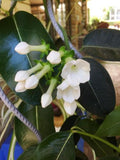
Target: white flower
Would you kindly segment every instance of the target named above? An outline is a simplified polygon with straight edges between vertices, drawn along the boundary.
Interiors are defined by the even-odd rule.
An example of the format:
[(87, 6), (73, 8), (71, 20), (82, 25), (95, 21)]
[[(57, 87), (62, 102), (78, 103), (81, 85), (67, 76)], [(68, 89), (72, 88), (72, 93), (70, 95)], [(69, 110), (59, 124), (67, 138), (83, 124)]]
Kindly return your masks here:
[(25, 85), (25, 81), (20, 81), (22, 82), (18, 82), (15, 88), (15, 91), (18, 92), (22, 92), (26, 91)]
[(39, 80), (37, 76), (35, 75), (31, 75), (33, 76), (28, 77), (25, 82), (25, 88), (28, 89), (32, 89), (36, 88), (39, 82)]
[(59, 52), (52, 50), (54, 51), (51, 51), (47, 57), (47, 60), (52, 64), (59, 64), (61, 61), (61, 56)]
[(73, 86), (75, 87), (68, 85), (70, 84), (66, 81), (68, 80), (64, 80), (57, 88), (58, 89), (57, 92), (57, 99), (59, 99), (63, 98), (64, 101), (71, 103), (75, 100), (77, 100), (80, 96), (80, 87), (78, 86)]
[(46, 93), (42, 95), (41, 100), (42, 107), (44, 108), (51, 104), (52, 100), (52, 96), (50, 94)]
[(28, 72), (24, 70), (20, 70), (22, 71), (18, 71), (15, 76), (15, 81), (17, 82), (26, 80), (29, 76), (29, 72)]
[(81, 59), (76, 59), (78, 60), (74, 60), (67, 62), (69, 63), (66, 63), (62, 70), (61, 76), (63, 77), (61, 78), (67, 79), (70, 85), (72, 86), (76, 86), (80, 84), (80, 83), (84, 83), (88, 81), (89, 81), (90, 77), (90, 64), (87, 62)]
[(67, 114), (68, 113), (69, 115), (73, 115), (74, 114), (77, 107), (77, 105), (75, 101), (71, 102), (73, 103), (65, 102), (64, 103), (64, 108)]
[(39, 62), (38, 64), (31, 68), (27, 70), (21, 70), (16, 73), (15, 78), (16, 83), (17, 82), (26, 80), (31, 74), (41, 69), (42, 67), (42, 66)]
[(19, 42), (15, 48), (15, 51), (20, 54), (24, 54), (22, 55), (27, 54), (31, 51), (30, 46), (28, 43), (24, 42), (20, 42), (20, 44)]

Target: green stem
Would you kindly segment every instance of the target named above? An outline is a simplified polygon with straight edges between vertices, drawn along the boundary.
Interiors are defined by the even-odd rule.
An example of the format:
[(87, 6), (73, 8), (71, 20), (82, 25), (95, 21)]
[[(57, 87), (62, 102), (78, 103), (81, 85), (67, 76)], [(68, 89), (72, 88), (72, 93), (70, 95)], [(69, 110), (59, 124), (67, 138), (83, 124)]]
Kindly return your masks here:
[(80, 103), (76, 101), (76, 103), (78, 107), (79, 108), (83, 111), (85, 111), (85, 109)]
[(93, 156), (93, 160), (96, 160), (96, 155), (94, 150), (92, 149), (91, 148)]
[(52, 77), (50, 84), (49, 89), (48, 87), (47, 93), (51, 95), (57, 83), (57, 79), (53, 78)]
[(58, 155), (56, 159), (57, 160), (59, 160), (60, 156), (64, 149), (67, 143), (73, 134), (71, 133), (70, 133), (65, 142)]
[(37, 73), (36, 72), (36, 76), (39, 78), (37, 79), (41, 79), (47, 72), (49, 72), (51, 68), (50, 65), (45, 65), (41, 71)]
[(27, 70), (29, 74), (31, 74), (37, 71), (38, 69), (39, 71), (42, 67), (42, 66), (39, 62), (38, 64), (28, 70)]
[(13, 11), (17, 3), (17, 1), (12, 1), (11, 8), (9, 10), (9, 14), (12, 15), (13, 13)]
[(107, 145), (115, 150), (120, 153), (120, 148), (119, 148), (115, 146), (109, 142), (95, 135), (88, 133), (84, 131), (81, 131), (79, 127), (75, 126), (73, 128), (72, 126), (71, 132), (73, 133), (77, 133), (82, 135), (87, 136), (91, 138), (95, 139)]
[(39, 117), (38, 112), (38, 106), (36, 106), (35, 110), (36, 108), (36, 127), (39, 132), (39, 123), (38, 118), (39, 120), (38, 115)]
[(34, 46), (36, 45), (30, 45), (30, 49), (31, 51), (35, 51), (46, 52), (49, 48), (50, 47), (46, 44), (41, 44), (43, 45)]
[[(1, 142), (5, 134), (10, 123), (14, 116), (14, 114), (12, 112), (11, 114), (2, 132), (0, 136), (0, 142)], [(20, 98), (17, 103), (15, 103), (16, 108), (18, 108), (19, 104), (20, 105), (22, 101)]]
[(52, 101), (54, 102), (53, 103), (58, 106), (62, 113), (64, 120), (64, 122), (67, 118), (67, 116), (62, 104), (56, 99)]
[(14, 152), (16, 141), (15, 131), (14, 129), (13, 133), (10, 145), (8, 156), (7, 160), (14, 160)]

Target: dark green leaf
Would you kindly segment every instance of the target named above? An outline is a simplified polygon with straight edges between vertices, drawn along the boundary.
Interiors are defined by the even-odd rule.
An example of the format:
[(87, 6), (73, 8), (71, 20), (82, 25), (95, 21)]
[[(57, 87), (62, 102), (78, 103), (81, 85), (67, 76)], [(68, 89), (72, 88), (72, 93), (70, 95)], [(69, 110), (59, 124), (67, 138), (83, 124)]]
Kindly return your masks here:
[[(18, 160), (24, 160), (22, 159), (29, 160), (75, 160), (75, 150), (74, 143), (72, 137), (69, 137), (70, 133), (68, 132), (61, 132), (54, 134), (50, 136), (40, 143), (35, 151), (31, 153), (31, 151), (32, 150), (28, 150), (28, 151), (23, 153)], [(29, 154), (29, 158), (27, 157)], [(31, 154), (31, 157), (30, 155)]]
[(96, 134), (97, 135), (101, 137), (110, 136), (120, 136), (120, 107), (117, 108), (108, 115), (103, 122), (97, 131)]
[[(40, 107), (33, 107), (29, 105), (22, 103), (19, 108), (20, 112), (38, 129), (42, 139), (43, 139), (54, 132), (53, 115), (53, 111), (51, 106), (48, 107), (44, 109), (39, 106)], [(25, 150), (31, 146), (37, 144), (37, 139), (33, 132), (28, 129), (21, 121), (16, 118), (15, 123), (15, 131), (17, 139), (19, 143), (22, 147)]]
[(104, 60), (120, 61), (120, 43), (119, 45), (120, 37), (120, 31), (111, 29), (97, 29), (99, 30), (95, 30), (89, 33), (85, 38), (83, 42), (83, 46), (82, 48), (85, 54), (91, 56)]
[[(115, 153), (113, 149), (107, 145), (93, 138), (87, 136), (81, 135), (84, 140), (93, 148), (97, 156), (97, 157), (101, 157), (109, 155), (114, 155)], [(79, 119), (79, 122), (78, 120), (76, 125), (84, 131), (93, 135), (95, 134), (97, 129), (98, 129), (99, 125), (97, 122), (89, 119), (82, 119), (84, 120)]]
[(90, 73), (90, 81), (87, 83), (82, 84), (80, 85), (81, 89), (81, 95), (79, 101), (80, 103), (85, 109), (93, 114), (104, 117), (106, 115), (114, 109), (115, 105), (115, 93), (112, 81), (108, 73), (101, 64), (94, 60), (92, 59), (86, 58), (84, 59), (90, 63), (91, 70)]
[(70, 130), (72, 126), (73, 127), (75, 125), (78, 118), (78, 116), (76, 115), (72, 115), (74, 116), (70, 116), (69, 119), (68, 117), (61, 127), (61, 131), (63, 131)]
[[(48, 34), (38, 19), (33, 16), (34, 15), (22, 11), (17, 13), (12, 17), (8, 17), (0, 21), (0, 72), (3, 77), (13, 91), (15, 87), (16, 83), (14, 81), (14, 77), (17, 71), (22, 70), (28, 69), (29, 68), (36, 63), (33, 61), (40, 58), (40, 52), (31, 52), (28, 56), (24, 55), (20, 55), (14, 51), (15, 46), (21, 41), (25, 41), (29, 43), (29, 44), (36, 45), (41, 44), (42, 40), (43, 40), (51, 45), (51, 48), (54, 47), (53, 43)], [(26, 102), (32, 105), (39, 105), (40, 103), (41, 92), (39, 87), (35, 89), (27, 91), (23, 93), (17, 93), (18, 96)]]
[[(70, 116), (69, 119), (68, 117), (61, 127), (61, 129), (59, 130), (64, 131), (69, 131), (75, 124), (76, 126), (77, 120), (81, 117), (76, 116), (78, 115), (72, 115), (74, 116)], [(75, 144), (77, 144), (80, 138), (80, 135), (76, 134), (73, 135)]]
[(120, 160), (120, 157), (113, 156), (111, 157), (112, 156), (108, 156), (106, 157), (98, 159), (101, 160)]

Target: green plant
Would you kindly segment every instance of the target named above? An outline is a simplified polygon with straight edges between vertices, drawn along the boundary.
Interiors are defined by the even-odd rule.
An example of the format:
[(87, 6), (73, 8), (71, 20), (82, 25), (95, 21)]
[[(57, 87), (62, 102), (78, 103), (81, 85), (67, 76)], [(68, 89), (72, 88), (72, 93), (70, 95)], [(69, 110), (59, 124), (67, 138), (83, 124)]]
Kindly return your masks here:
[[(1, 98), (9, 109), (16, 115), (13, 136), (9, 153), (8, 160), (14, 159), (13, 155), (16, 139), (25, 151), (19, 158), (19, 160), (25, 159), (26, 160), (63, 160), (88, 159), (85, 154), (78, 150), (77, 145), (80, 138), (83, 138), (95, 152), (94, 159), (97, 157), (102, 160), (112, 159), (119, 160), (119, 156), (120, 150), (118, 141), (116, 137), (120, 135), (119, 122), (120, 124), (120, 109), (119, 107), (115, 109), (115, 93), (112, 81), (109, 75), (103, 66), (92, 58), (83, 57), (78, 51), (71, 50), (71, 44), (66, 37), (66, 34), (59, 28), (60, 33), (62, 38), (65, 39), (65, 43), (67, 47), (61, 47), (57, 52), (54, 43), (38, 19), (36, 19), (32, 14), (21, 11), (13, 15), (11, 15), (0, 21), (0, 73), (9, 86), (22, 101), (19, 106), (18, 110), (9, 101), (2, 91), (0, 89), (0, 94)], [(84, 41), (83, 50), (87, 55), (98, 56), (101, 58), (109, 60), (119, 60), (119, 45), (117, 42), (119, 39), (119, 31), (103, 29), (105, 30), (97, 30), (88, 34)], [(53, 109), (51, 104), (52, 100), (60, 108), (64, 118), (64, 123), (61, 128), (60, 132), (56, 133), (53, 121)], [(29, 83), (25, 83), (28, 79), (29, 77), (30, 79)], [(112, 34), (113, 41), (109, 38)], [(57, 86), (57, 98), (56, 100), (56, 88)], [(83, 59), (75, 58), (78, 56)], [(16, 87), (17, 83), (21, 86)], [(74, 94), (71, 93), (71, 87)], [(17, 75), (18, 71), (21, 75)], [(31, 78), (33, 78), (32, 84), (31, 82)], [(26, 72), (19, 72), (21, 70)], [(20, 79), (26, 77), (26, 79)]]

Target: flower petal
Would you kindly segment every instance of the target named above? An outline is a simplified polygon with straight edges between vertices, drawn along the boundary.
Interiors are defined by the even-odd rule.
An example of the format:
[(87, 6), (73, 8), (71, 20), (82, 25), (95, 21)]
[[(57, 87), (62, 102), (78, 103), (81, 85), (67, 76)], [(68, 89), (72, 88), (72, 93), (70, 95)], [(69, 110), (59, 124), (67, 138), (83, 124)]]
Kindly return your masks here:
[(18, 92), (22, 92), (26, 91), (25, 85), (25, 81), (20, 81), (22, 82), (18, 82), (15, 88), (15, 91)]
[(64, 108), (66, 112), (70, 115), (73, 115), (74, 114), (77, 107), (76, 102), (74, 100), (72, 103), (64, 102)]
[(19, 42), (15, 48), (15, 51), (20, 54), (24, 54), (22, 55), (27, 54), (30, 52), (30, 45), (25, 42), (20, 42), (20, 44)]
[(59, 52), (52, 50), (54, 51), (51, 51), (47, 57), (47, 60), (52, 64), (59, 64), (61, 61), (61, 57)]
[(61, 84), (57, 86), (57, 89), (65, 90), (69, 85), (69, 84), (67, 80), (64, 80)]
[(29, 76), (29, 73), (28, 72), (24, 70), (21, 70), (17, 72), (15, 76), (15, 81), (17, 82), (26, 80)]
[(76, 99), (78, 99), (80, 96), (80, 87), (79, 86), (73, 87), (70, 86), (68, 87), (63, 91), (62, 96), (64, 100), (65, 101), (71, 103)]
[(42, 95), (41, 100), (42, 107), (44, 108), (51, 104), (52, 102), (52, 96), (49, 94), (46, 93)]
[(28, 78), (27, 79), (25, 83), (25, 88), (28, 89), (32, 89), (36, 88), (39, 82), (39, 78), (38, 80), (37, 76), (33, 75)]
[(70, 61), (64, 65), (63, 69), (62, 70), (61, 77), (65, 79), (67, 78), (68, 74), (72, 73), (71, 72), (71, 67), (75, 65), (76, 65), (76, 61), (75, 60), (71, 60), (73, 61)]

